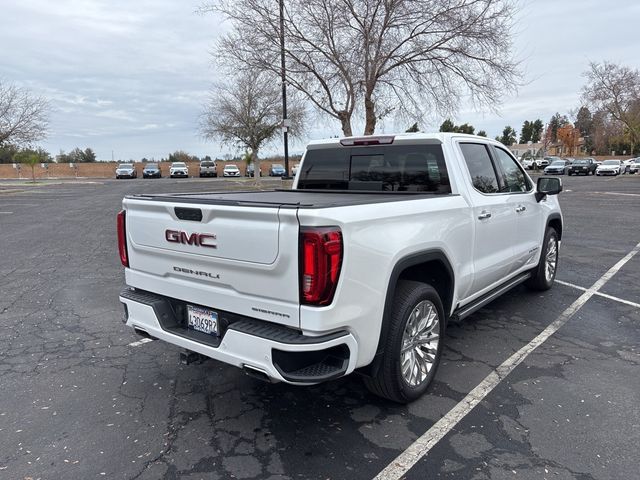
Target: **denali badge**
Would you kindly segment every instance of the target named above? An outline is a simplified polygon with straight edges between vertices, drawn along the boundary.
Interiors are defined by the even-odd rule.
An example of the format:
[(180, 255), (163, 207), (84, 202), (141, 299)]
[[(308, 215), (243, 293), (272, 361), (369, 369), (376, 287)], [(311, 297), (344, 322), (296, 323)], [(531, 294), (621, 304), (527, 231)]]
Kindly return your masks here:
[(211, 248), (217, 248), (215, 241), (217, 236), (213, 234), (192, 233), (190, 235), (183, 231), (173, 230), (166, 229), (165, 234), (165, 238), (168, 242), (186, 244), (196, 246)]
[(193, 275), (201, 276), (205, 276), (214, 279), (220, 279), (220, 274), (214, 274), (209, 272), (203, 271), (198, 271), (186, 268), (181, 267), (173, 266), (173, 270), (177, 272), (185, 273)]

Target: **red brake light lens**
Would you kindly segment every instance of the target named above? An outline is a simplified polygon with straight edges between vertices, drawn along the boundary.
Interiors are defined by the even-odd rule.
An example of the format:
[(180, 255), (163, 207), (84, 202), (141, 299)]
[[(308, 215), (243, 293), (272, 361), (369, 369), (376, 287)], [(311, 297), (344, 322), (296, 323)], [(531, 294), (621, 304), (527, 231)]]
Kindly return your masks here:
[(128, 268), (129, 264), (127, 248), (126, 239), (126, 211), (122, 209), (117, 215), (117, 225), (118, 245), (120, 258), (122, 265)]
[(333, 298), (339, 278), (343, 254), (343, 248), (342, 235), (340, 229), (336, 227), (312, 227), (301, 229), (300, 238), (300, 297), (303, 304), (320, 306), (330, 304)]
[(344, 138), (340, 140), (341, 145), (346, 146), (361, 146), (376, 145), (391, 144), (394, 142), (395, 136), (391, 135), (385, 136), (374, 136), (352, 137)]

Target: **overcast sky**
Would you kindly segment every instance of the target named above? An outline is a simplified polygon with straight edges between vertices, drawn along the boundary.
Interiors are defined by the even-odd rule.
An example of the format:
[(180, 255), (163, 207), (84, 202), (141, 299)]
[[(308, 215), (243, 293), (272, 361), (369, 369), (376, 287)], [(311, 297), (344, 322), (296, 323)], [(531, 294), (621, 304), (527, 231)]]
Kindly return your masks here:
[[(100, 160), (120, 159), (161, 158), (178, 149), (201, 156), (235, 151), (216, 142), (205, 142), (197, 135), (198, 118), (212, 82), (218, 78), (209, 55), (223, 27), (221, 19), (211, 14), (203, 16), (194, 13), (200, 1), (187, 0), (0, 0), (0, 78), (31, 90), (50, 99), (52, 107), (49, 137), (40, 144), (54, 155), (61, 150), (92, 147)], [(579, 106), (579, 91), (584, 82), (582, 75), (590, 61), (610, 60), (635, 68), (640, 68), (640, 37), (638, 33), (640, 0), (529, 0), (522, 2), (514, 29), (515, 56), (523, 62), (524, 84), (516, 96), (505, 97), (497, 112), (463, 108), (453, 120), (456, 124), (467, 122), (495, 137), (507, 123), (519, 131), (524, 120), (547, 119), (556, 112), (565, 113)], [(309, 139), (341, 134), (337, 122), (320, 120), (309, 128)], [(387, 121), (381, 125), (380, 131), (405, 130), (409, 125)], [(433, 118), (430, 124), (422, 122), (420, 126), (423, 131), (437, 130), (443, 118)], [(277, 143), (271, 151), (279, 151)]]

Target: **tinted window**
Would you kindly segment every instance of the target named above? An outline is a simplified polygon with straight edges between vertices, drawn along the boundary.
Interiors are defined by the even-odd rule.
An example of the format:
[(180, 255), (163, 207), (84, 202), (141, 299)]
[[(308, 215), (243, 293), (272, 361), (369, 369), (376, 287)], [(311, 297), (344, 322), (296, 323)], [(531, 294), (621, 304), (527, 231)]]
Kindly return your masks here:
[(215, 166), (215, 163), (212, 161), (202, 161), (201, 164), (201, 166), (206, 167), (211, 167)]
[(495, 193), (499, 192), (497, 176), (494, 168), (486, 145), (469, 143), (461, 143), (460, 146), (472, 180), (473, 186), (479, 191), (485, 193)]
[(501, 191), (512, 192), (525, 192), (531, 190), (531, 185), (524, 173), (513, 158), (505, 151), (499, 148), (494, 148), (497, 160), (501, 168), (502, 187)]
[(312, 150), (307, 151), (301, 170), (298, 189), (366, 190), (373, 191), (406, 191), (444, 193), (451, 193), (447, 171), (441, 145), (390, 145), (388, 146), (353, 147), (340, 147)]

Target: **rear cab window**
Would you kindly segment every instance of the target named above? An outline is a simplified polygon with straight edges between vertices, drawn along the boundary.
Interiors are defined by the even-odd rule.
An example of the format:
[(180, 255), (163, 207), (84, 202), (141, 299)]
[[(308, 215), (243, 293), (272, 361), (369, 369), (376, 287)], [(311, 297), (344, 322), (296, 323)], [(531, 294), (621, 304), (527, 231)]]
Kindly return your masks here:
[(308, 150), (298, 174), (298, 189), (382, 191), (387, 192), (420, 192), (440, 194), (452, 193), (441, 144), (417, 144), (410, 145), (359, 146), (353, 147), (340, 146)]

